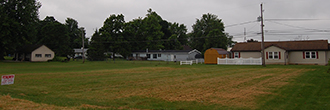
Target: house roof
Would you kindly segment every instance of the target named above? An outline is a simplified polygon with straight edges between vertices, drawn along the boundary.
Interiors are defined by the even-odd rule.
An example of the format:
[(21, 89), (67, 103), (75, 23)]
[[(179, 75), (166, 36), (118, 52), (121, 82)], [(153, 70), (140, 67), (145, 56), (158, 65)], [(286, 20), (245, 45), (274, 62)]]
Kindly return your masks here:
[[(265, 49), (272, 46), (275, 46), (288, 51), (301, 51), (318, 50), (329, 50), (329, 45), (327, 40), (312, 40), (310, 41), (288, 41), (270, 42), (265, 42)], [(238, 43), (233, 47), (231, 51), (239, 51), (243, 52), (256, 51), (261, 51), (261, 42), (246, 42), (244, 43)]]
[(26, 45), (25, 45), (16, 52), (21, 53), (30, 53), (42, 46), (44, 45), (38, 45), (28, 44)]
[(201, 54), (201, 52), (196, 49), (192, 50), (187, 54), (192, 54), (194, 52), (198, 53), (196, 54)]
[(229, 52), (221, 48), (210, 48), (215, 50), (219, 53), (217, 54), (223, 54), (221, 55), (225, 54), (229, 54)]

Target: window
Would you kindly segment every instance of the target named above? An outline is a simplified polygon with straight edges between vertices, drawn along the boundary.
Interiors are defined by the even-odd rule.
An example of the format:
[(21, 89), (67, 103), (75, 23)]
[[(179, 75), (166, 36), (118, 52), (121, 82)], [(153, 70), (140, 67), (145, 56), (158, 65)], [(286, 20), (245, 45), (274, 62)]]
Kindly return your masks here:
[(35, 57), (39, 58), (42, 57), (42, 54), (35, 54)]
[(158, 57), (161, 57), (161, 54), (158, 54)]
[(234, 52), (234, 58), (239, 58), (239, 52)]
[(268, 59), (279, 59), (279, 52), (268, 52)]
[(273, 52), (268, 52), (268, 59), (273, 59)]
[(150, 58), (150, 54), (147, 54), (147, 58)]
[(157, 54), (153, 54), (153, 58), (156, 59), (157, 59)]
[(51, 54), (45, 54), (45, 58), (46, 57), (50, 58), (51, 56)]
[(305, 58), (309, 59), (313, 59), (317, 58), (317, 55), (315, 51), (308, 51), (310, 52), (305, 52)]

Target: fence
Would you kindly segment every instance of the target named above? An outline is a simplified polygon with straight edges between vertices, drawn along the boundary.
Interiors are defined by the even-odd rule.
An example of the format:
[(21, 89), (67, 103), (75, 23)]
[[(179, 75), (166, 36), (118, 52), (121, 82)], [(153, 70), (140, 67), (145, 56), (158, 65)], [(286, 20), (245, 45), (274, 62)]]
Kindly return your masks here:
[(231, 59), (227, 58), (221, 59), (219, 57), (217, 61), (218, 65), (262, 65), (262, 59), (260, 58), (237, 58)]
[(197, 59), (195, 60), (181, 61), (180, 60), (180, 65), (186, 64), (190, 64), (189, 65), (202, 63), (203, 64), (204, 63), (204, 59)]
[(192, 65), (193, 63), (192, 59), (191, 61), (180, 61), (180, 65), (187, 64)]

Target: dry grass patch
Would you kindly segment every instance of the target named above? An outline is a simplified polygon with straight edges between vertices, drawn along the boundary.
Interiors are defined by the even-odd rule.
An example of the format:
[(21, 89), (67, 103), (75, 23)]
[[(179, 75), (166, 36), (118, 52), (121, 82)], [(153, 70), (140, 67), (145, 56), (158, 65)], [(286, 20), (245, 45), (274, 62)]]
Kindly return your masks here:
[(53, 109), (60, 110), (75, 110), (79, 109), (75, 107), (61, 107), (52, 105), (44, 104), (35, 103), (31, 101), (20, 99), (12, 98), (12, 97), (8, 95), (5, 95), (0, 97), (0, 109), (7, 110), (55, 110)]
[[(226, 106), (230, 106), (243, 107), (254, 108), (256, 105), (256, 97), (262, 95), (268, 94), (272, 94), (271, 91), (281, 87), (287, 84), (293, 78), (297, 76), (301, 73), (307, 71), (307, 69), (288, 69), (274, 68), (270, 69), (252, 69), (245, 73), (239, 73), (246, 70), (236, 71), (238, 70), (231, 70), (237, 72), (240, 77), (232, 77), (232, 75), (228, 75), (205, 78), (197, 80), (189, 81), (184, 81), (193, 77), (206, 77), (206, 75), (197, 76), (193, 76), (159, 79), (147, 83), (154, 86), (146, 88), (137, 88), (124, 90), (120, 90), (117, 94), (117, 98), (135, 96), (142, 96), (156, 98), (160, 98), (164, 100), (173, 101), (193, 101), (225, 105)], [(146, 82), (135, 82), (137, 86), (141, 85), (145, 85)], [(220, 73), (210, 73), (213, 74), (222, 74)]]

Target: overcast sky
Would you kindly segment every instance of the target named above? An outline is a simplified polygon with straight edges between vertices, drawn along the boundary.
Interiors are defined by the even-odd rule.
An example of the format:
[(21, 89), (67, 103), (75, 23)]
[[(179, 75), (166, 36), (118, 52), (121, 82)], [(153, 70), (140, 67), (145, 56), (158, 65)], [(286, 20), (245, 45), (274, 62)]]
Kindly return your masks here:
[(121, 0), (38, 0), (41, 2), (42, 6), (39, 11), (39, 15), (42, 20), (47, 16), (54, 16), (59, 22), (64, 23), (67, 18), (72, 18), (78, 21), (80, 27), (84, 27), (87, 31), (87, 37), (91, 37), (96, 28), (102, 27), (105, 20), (107, 18), (112, 14), (124, 14), (126, 22), (130, 21), (139, 17), (145, 17), (149, 8), (158, 13), (161, 17), (169, 22), (176, 22), (187, 26), (188, 32), (192, 32), (192, 26), (196, 21), (196, 19), (200, 19), (203, 14), (210, 13), (216, 15), (221, 19), (225, 25), (225, 32), (226, 32), (233, 36), (235, 41), (242, 42), (244, 41), (244, 27), (246, 31), (246, 39), (252, 39), (261, 40), (260, 30), (260, 22), (257, 22), (257, 17), (260, 16), (260, 4), (263, 3), (265, 24), (265, 41), (286, 41), (298, 39), (319, 40), (328, 40), (330, 37), (330, 1), (326, 0), (202, 0)]

